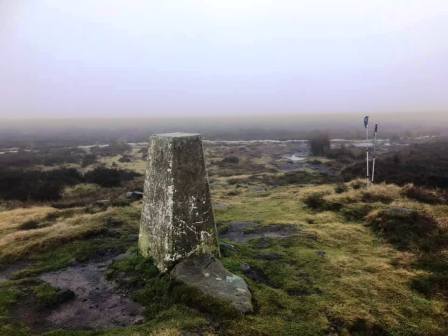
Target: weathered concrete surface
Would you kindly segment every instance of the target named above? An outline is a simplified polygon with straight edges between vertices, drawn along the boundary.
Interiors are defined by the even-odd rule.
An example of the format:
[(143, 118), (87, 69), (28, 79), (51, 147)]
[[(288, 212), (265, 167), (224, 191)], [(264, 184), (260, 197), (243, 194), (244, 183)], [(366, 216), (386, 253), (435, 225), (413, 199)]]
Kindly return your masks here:
[(139, 238), (139, 249), (143, 256), (152, 257), (160, 271), (165, 272), (177, 261), (192, 254), (211, 253), (217, 250), (217, 235), (210, 198), (209, 188), (205, 165), (201, 137), (197, 134), (172, 133), (152, 136), (150, 140), (149, 151), (149, 156), (144, 187), (143, 205)]
[(213, 297), (229, 303), (238, 311), (242, 313), (248, 313), (253, 311), (251, 299), (251, 294), (245, 281), (240, 277), (227, 271), (219, 260), (210, 255), (202, 255), (198, 256), (192, 256), (183, 260), (176, 265), (171, 272), (171, 276), (177, 280), (182, 282), (189, 286), (196, 288), (204, 293)]

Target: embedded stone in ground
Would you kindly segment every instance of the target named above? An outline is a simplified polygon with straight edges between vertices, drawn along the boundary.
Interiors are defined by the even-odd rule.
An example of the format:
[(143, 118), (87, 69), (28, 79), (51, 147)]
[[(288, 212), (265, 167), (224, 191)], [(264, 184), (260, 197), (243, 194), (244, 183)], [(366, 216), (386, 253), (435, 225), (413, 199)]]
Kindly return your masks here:
[(238, 311), (242, 313), (252, 312), (253, 308), (251, 300), (251, 294), (245, 281), (240, 277), (226, 270), (220, 261), (214, 257), (209, 255), (202, 255), (200, 256), (192, 256), (181, 261), (175, 266), (171, 272), (171, 276), (177, 280), (197, 289), (210, 296), (227, 302), (231, 305)]
[(152, 257), (159, 270), (164, 272), (177, 261), (190, 255), (198, 253), (212, 253), (218, 249), (217, 237), (210, 197), (209, 188), (205, 165), (201, 138), (198, 134), (171, 133), (151, 136), (148, 155), (149, 156), (144, 187), (143, 205), (139, 237), (139, 247), (141, 254), (145, 257)]

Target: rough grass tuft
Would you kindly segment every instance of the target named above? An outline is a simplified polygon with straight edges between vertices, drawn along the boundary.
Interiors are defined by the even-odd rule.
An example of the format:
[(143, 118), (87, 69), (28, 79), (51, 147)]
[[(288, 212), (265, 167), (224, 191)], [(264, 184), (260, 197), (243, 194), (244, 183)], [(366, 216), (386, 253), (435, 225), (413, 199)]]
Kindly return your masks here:
[(393, 244), (402, 249), (415, 247), (420, 248), (425, 248), (429, 245), (433, 244), (432, 238), (439, 235), (439, 226), (437, 221), (430, 215), (422, 211), (411, 209), (395, 207), (376, 211), (368, 216), (367, 223), (371, 226), (373, 230), (381, 234), (386, 239)]
[(32, 219), (33, 220), (29, 220), (19, 225), (18, 228), (20, 230), (30, 230), (35, 229), (39, 227), (39, 221)]
[[(411, 335), (446, 335), (448, 315), (446, 311), (446, 291), (447, 257), (444, 236), (448, 207), (442, 204), (435, 205), (413, 201), (403, 195), (401, 188), (391, 185), (361, 186), (356, 190), (350, 182), (345, 190), (335, 190), (335, 185), (282, 186), (270, 189), (268, 194), (260, 195), (252, 186), (240, 188), (241, 193), (230, 197), (226, 193), (234, 188), (218, 180), (213, 191), (214, 201), (226, 207), (216, 207), (217, 222), (250, 221), (271, 225), (275, 223), (296, 225), (300, 234), (283, 239), (267, 238), (241, 243), (227, 242), (229, 253), (224, 253), (222, 260), (227, 269), (245, 278), (251, 289), (255, 310), (253, 314), (234, 317), (218, 302), (203, 297), (193, 290), (171, 281), (168, 276), (160, 274), (151, 262), (138, 256), (135, 249), (140, 215), (140, 206), (113, 208), (90, 214), (80, 211), (62, 214), (61, 210), (37, 208), (32, 210), (22, 209), (17, 212), (1, 211), (0, 215), (10, 218), (0, 227), (0, 241), (6, 237), (12, 241), (0, 253), (11, 248), (20, 256), (25, 256), (28, 248), (36, 252), (27, 259), (31, 264), (14, 276), (13, 280), (0, 284), (0, 335), (29, 335), (30, 331), (12, 324), (8, 314), (24, 293), (39, 294), (43, 302), (57, 298), (57, 289), (43, 287), (41, 282), (31, 283), (28, 279), (44, 271), (60, 269), (74, 262), (86, 262), (105, 253), (121, 253), (132, 247), (126, 255), (113, 263), (108, 270), (108, 277), (146, 308), (145, 321), (140, 325), (100, 331), (52, 331), (50, 335), (66, 336), (95, 335), (107, 336), (190, 335), (218, 335), (247, 336), (274, 335)], [(397, 250), (392, 244), (384, 244), (388, 233), (395, 234), (392, 225), (382, 232), (379, 228), (387, 218), (377, 216), (388, 209), (402, 207), (436, 219), (437, 227), (430, 236), (416, 234), (410, 238), (405, 250)], [(18, 231), (18, 225), (33, 219), (49, 226), (25, 231)], [(403, 230), (412, 230), (408, 221), (387, 217), (391, 221), (403, 226)], [(315, 209), (306, 204), (309, 194), (317, 194)], [(365, 225), (365, 215), (370, 220), (378, 219), (377, 227)], [(61, 228), (58, 235), (52, 236), (51, 229)], [(252, 273), (245, 272), (241, 265), (249, 265)], [(77, 235), (80, 229), (87, 231), (87, 236)], [(17, 233), (24, 240), (11, 240)], [(429, 252), (424, 242), (431, 242)]]
[(63, 303), (73, 299), (76, 295), (70, 290), (65, 290), (53, 287), (46, 283), (43, 283), (33, 288), (33, 293), (36, 299), (38, 305), (44, 308), (53, 308)]
[(434, 190), (430, 190), (426, 188), (415, 186), (413, 184), (409, 184), (404, 186), (402, 190), (402, 194), (410, 199), (429, 204), (446, 204), (448, 201), (448, 194), (444, 193)]

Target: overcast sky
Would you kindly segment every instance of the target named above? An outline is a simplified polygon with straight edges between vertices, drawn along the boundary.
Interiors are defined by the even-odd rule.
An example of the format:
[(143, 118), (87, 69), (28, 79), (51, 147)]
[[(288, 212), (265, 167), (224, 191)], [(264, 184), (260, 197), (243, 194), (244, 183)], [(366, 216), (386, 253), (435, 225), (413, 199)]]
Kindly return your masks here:
[(348, 112), (371, 113), (448, 112), (448, 0), (175, 0), (171, 1), (153, 0), (0, 0), (0, 117), (137, 117), (207, 115), (225, 115), (291, 113), (337, 113)]

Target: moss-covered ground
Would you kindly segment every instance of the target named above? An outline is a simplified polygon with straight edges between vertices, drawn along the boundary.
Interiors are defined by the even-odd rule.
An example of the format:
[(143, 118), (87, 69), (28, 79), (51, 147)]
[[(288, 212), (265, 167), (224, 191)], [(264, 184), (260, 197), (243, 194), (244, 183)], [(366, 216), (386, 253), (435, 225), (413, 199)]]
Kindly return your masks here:
[[(245, 278), (252, 290), (255, 313), (244, 316), (237, 315), (224, 305), (170, 280), (168, 276), (159, 274), (152, 263), (138, 256), (136, 246), (141, 203), (137, 202), (128, 205), (95, 209), (79, 207), (68, 210), (59, 210), (45, 206), (0, 211), (0, 264), (8, 279), (0, 282), (0, 335), (128, 335), (250, 335), (448, 335), (447, 289), (448, 269), (446, 244), (443, 239), (448, 221), (448, 205), (423, 203), (408, 197), (401, 187), (390, 185), (378, 185), (367, 188), (359, 181), (342, 185), (325, 184), (321, 185), (267, 187), (258, 185), (230, 184), (222, 179), (213, 185), (213, 197), (218, 226), (224, 229), (227, 223), (234, 221), (251, 221), (263, 224), (294, 224), (299, 234), (284, 238), (261, 238), (242, 243), (222, 241), (222, 261), (229, 270)], [(33, 305), (38, 318), (71, 298), (69, 293), (52, 287), (37, 278), (42, 273), (124, 252), (125, 256), (112, 263), (105, 274), (136, 301), (145, 306), (144, 321), (137, 325), (106, 330), (31, 330), (20, 312), (23, 305)], [(420, 238), (427, 241), (438, 240), (437, 248), (420, 248), (423, 244), (395, 244), (396, 232), (382, 229), (395, 220), (383, 211), (394, 208), (407, 208), (432, 218), (432, 234)], [(249, 265), (259, 276), (250, 276), (241, 265)], [(413, 230), (412, 226), (403, 225), (404, 230)]]

